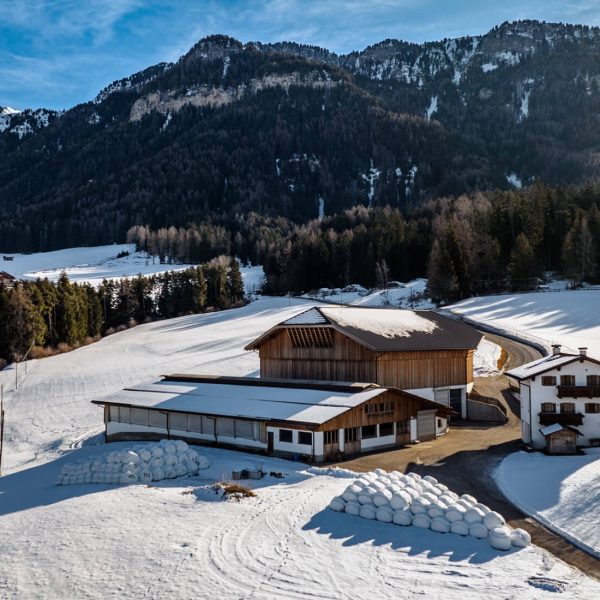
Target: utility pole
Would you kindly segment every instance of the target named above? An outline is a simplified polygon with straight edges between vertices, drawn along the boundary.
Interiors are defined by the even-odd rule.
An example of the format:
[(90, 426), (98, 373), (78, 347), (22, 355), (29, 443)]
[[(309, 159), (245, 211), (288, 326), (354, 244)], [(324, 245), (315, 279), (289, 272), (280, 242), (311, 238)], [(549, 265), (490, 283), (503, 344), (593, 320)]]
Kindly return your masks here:
[(3, 448), (4, 426), (4, 415), (3, 400), (4, 384), (0, 384), (0, 477), (2, 473), (2, 454)]

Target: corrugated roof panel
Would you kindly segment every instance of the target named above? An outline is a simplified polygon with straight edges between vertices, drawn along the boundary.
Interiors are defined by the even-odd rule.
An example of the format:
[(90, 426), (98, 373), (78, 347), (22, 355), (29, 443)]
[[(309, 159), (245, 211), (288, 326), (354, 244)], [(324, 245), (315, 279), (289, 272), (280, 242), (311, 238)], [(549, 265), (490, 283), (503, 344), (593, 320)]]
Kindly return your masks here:
[(297, 315), (283, 322), (284, 325), (320, 325), (328, 323), (327, 319), (315, 308), (312, 308)]
[(563, 354), (554, 355), (546, 356), (506, 372), (507, 376), (517, 379), (526, 379), (571, 362), (579, 357), (579, 355)]

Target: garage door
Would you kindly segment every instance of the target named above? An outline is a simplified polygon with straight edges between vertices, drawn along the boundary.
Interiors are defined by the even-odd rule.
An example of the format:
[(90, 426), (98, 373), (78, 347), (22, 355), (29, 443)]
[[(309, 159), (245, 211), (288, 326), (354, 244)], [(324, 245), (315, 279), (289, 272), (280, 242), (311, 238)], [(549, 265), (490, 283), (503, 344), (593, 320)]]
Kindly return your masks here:
[(436, 436), (435, 431), (435, 425), (436, 411), (434, 410), (417, 411), (417, 439), (422, 442), (435, 439)]

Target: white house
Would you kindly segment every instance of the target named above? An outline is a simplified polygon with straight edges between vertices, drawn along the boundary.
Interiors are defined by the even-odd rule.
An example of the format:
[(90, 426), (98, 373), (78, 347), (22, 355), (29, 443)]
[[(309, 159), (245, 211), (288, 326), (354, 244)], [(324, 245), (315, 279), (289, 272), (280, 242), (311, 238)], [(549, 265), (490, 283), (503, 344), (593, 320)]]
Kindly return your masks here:
[[(567, 452), (575, 452), (575, 444), (581, 446), (600, 445), (600, 361), (587, 355), (587, 348), (580, 348), (579, 355), (561, 352), (560, 346), (553, 346), (553, 354), (507, 372), (508, 376), (518, 381), (520, 390), (522, 432), (522, 440), (533, 447), (539, 449), (547, 447), (550, 451)], [(562, 436), (562, 443), (557, 445), (556, 436)]]

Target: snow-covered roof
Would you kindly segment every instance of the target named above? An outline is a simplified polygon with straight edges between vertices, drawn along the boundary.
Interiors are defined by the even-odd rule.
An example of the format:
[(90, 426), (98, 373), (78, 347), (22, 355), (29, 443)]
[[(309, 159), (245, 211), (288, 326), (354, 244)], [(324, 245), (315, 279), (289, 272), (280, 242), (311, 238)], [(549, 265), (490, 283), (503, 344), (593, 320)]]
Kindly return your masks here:
[(581, 436), (581, 432), (574, 427), (567, 425), (563, 425), (555, 423), (539, 429), (540, 433), (545, 437), (549, 435), (553, 434), (566, 429), (572, 431)]
[(254, 378), (218, 377), (195, 375), (173, 375), (161, 380), (137, 385), (94, 401), (95, 404), (108, 405), (114, 404), (161, 410), (270, 421), (286, 421), (304, 424), (320, 425), (345, 413), (369, 400), (389, 391), (417, 400), (423, 407), (448, 411), (450, 407), (392, 388), (381, 387), (370, 384), (358, 384), (290, 381), (284, 380), (262, 380)]
[(483, 335), (472, 327), (461, 322), (432, 311), (414, 311), (402, 309), (382, 308), (329, 306), (311, 308), (277, 325), (245, 347), (248, 351), (255, 349), (282, 328), (293, 326), (329, 326), (333, 328), (371, 350), (384, 352), (405, 351), (463, 349), (476, 349)]
[(554, 369), (579, 359), (589, 359), (589, 357), (578, 355), (562, 353), (547, 356), (510, 370), (505, 374), (508, 376), (518, 380), (522, 380), (527, 379)]

